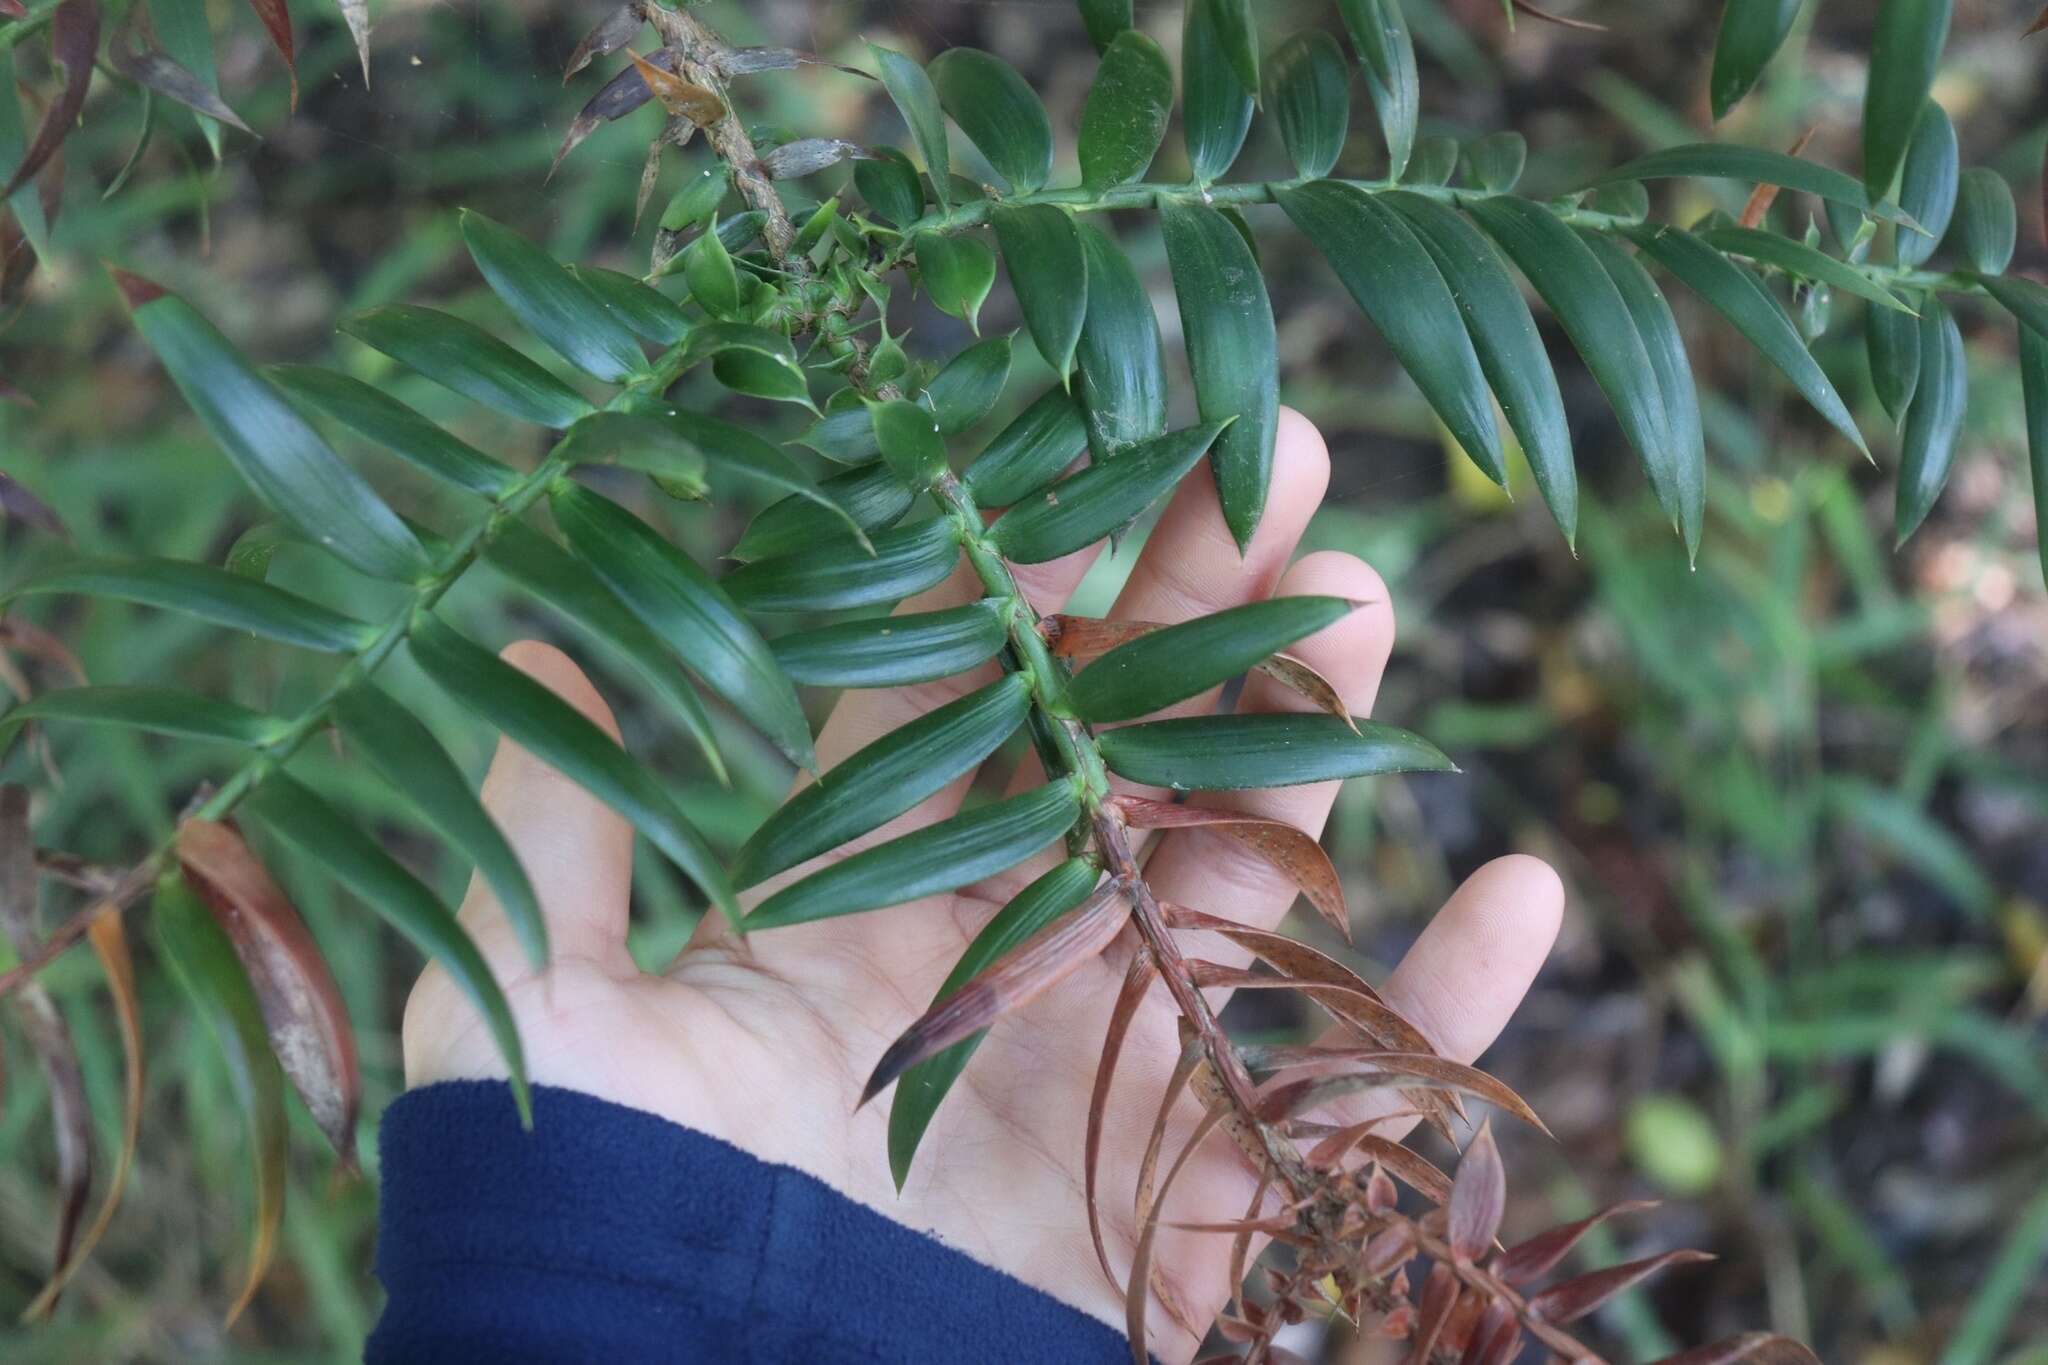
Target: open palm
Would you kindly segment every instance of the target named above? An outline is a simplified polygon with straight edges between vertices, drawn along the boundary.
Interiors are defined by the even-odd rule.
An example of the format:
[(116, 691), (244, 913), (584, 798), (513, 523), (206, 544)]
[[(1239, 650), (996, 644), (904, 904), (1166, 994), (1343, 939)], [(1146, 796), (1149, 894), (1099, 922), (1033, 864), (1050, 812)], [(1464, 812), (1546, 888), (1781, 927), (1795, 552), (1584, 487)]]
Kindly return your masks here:
[[(554, 957), (544, 973), (530, 969), (489, 890), (473, 885), (460, 914), (506, 984), (535, 1082), (563, 1086), (656, 1114), (812, 1174), (846, 1195), (1122, 1328), (1124, 1300), (1097, 1267), (1083, 1206), (1082, 1133), (1107, 1021), (1130, 955), (1129, 938), (996, 1027), (940, 1110), (900, 1194), (885, 1159), (886, 1101), (856, 1109), (865, 1079), (884, 1050), (925, 1007), (969, 940), (1055, 854), (957, 894), (733, 941), (713, 919), (663, 975), (641, 972), (626, 951), (632, 835), (625, 821), (508, 741), (485, 779), (484, 800), (526, 862), (548, 919)], [(1328, 678), (1356, 714), (1369, 711), (1394, 634), (1384, 587), (1370, 568), (1350, 556), (1323, 552), (1290, 562), (1328, 481), (1323, 441), (1298, 414), (1283, 413), (1269, 505), (1252, 546), (1240, 557), (1205, 474), (1190, 478), (1165, 512), (1116, 605), (1116, 617), (1169, 623), (1275, 595), (1332, 594), (1368, 604), (1292, 649)], [(1482, 868), (1451, 898), (1385, 986), (1385, 995), (1448, 1056), (1470, 1061), (1488, 1045), (1522, 997), (1554, 938), (1563, 897), (1555, 874), (1535, 859), (1511, 856)], [(1164, 1085), (1180, 1051), (1173, 1005), (1156, 985), (1134, 1020), (1107, 1113), (1100, 1178), (1111, 1265), (1123, 1272), (1135, 1241), (1130, 1198)], [(1154, 840), (1146, 872), (1161, 898), (1260, 927), (1279, 922), (1297, 895), (1285, 877), (1235, 844), (1190, 828)], [(1186, 1360), (1228, 1293), (1229, 1238), (1169, 1231), (1156, 1249), (1150, 1345), (1163, 1361)], [(407, 1005), (403, 1045), (408, 1083), (505, 1075), (497, 1050), (465, 999), (436, 967), (428, 969)], [(848, 694), (817, 743), (824, 770), (909, 720), (990, 680), (987, 671), (897, 690)], [(1212, 1141), (1176, 1185), (1169, 1217), (1228, 1219), (1244, 1209), (1254, 1180), (1229, 1141)], [(1337, 791), (1330, 784), (1200, 797), (1320, 831)], [(505, 656), (617, 734), (608, 710), (583, 674), (559, 651), (528, 642)], [(1059, 611), (1097, 551), (1016, 572), (1040, 612)], [(819, 863), (941, 819), (956, 810), (972, 779), (967, 779)], [(902, 609), (928, 611), (972, 600), (980, 588), (965, 572)], [(1304, 704), (1263, 677), (1253, 677), (1239, 708), (1278, 711)], [(1200, 1117), (1184, 1099), (1168, 1143)], [(1201, 955), (1235, 962), (1230, 946), (1210, 941)], [(1215, 706), (1213, 694), (1173, 709), (1196, 714)], [(1029, 758), (1017, 788), (1044, 780)]]

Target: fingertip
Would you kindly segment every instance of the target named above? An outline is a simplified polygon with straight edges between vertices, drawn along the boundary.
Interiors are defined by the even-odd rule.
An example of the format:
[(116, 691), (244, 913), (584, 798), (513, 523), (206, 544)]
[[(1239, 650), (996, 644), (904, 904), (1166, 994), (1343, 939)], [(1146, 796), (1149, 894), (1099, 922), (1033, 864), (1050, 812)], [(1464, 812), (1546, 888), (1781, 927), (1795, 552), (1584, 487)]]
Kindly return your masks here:
[(1430, 923), (1388, 982), (1388, 998), (1449, 1057), (1469, 1063), (1490, 1046), (1536, 979), (1556, 939), (1562, 917), (1565, 890), (1557, 873), (1540, 858), (1512, 853), (1485, 864), (1467, 879)]
[(1269, 501), (1282, 500), (1311, 514), (1321, 503), (1328, 489), (1331, 467), (1327, 446), (1317, 427), (1295, 409), (1281, 407), (1276, 429), (1273, 486)]
[(611, 708), (581, 668), (562, 650), (544, 642), (530, 639), (513, 643), (501, 651), (500, 658), (550, 690), (603, 730), (615, 741), (621, 740), (621, 732)]
[[(1356, 610), (1290, 647), (1287, 652), (1322, 672), (1353, 713), (1369, 713), (1393, 647), (1396, 626), (1389, 594), (1378, 572), (1356, 556), (1336, 551), (1318, 551), (1305, 556), (1286, 571), (1277, 587), (1276, 596), (1334, 596), (1357, 602)], [(1259, 706), (1282, 710), (1297, 705), (1280, 687), (1262, 684), (1256, 696)]]

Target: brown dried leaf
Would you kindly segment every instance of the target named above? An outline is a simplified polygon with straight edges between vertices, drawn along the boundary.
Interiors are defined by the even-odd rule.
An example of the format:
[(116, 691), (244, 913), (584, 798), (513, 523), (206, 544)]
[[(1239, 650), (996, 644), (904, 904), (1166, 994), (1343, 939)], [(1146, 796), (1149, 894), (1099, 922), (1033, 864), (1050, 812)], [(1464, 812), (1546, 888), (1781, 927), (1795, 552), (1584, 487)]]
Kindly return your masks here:
[(1324, 712), (1340, 719), (1356, 733), (1357, 725), (1347, 706), (1333, 685), (1314, 668), (1293, 655), (1280, 653), (1271, 656), (1255, 667), (1257, 671), (1267, 675), (1312, 703)]
[(1315, 1049), (1324, 1055), (1312, 1059), (1318, 1065), (1333, 1060), (1350, 1060), (1368, 1063), (1370, 1070), (1307, 1078), (1269, 1088), (1261, 1098), (1261, 1116), (1271, 1122), (1298, 1115), (1342, 1096), (1372, 1088), (1411, 1088), (1418, 1080), (1433, 1088), (1450, 1089), (1491, 1103), (1549, 1135), (1539, 1117), (1511, 1088), (1481, 1070), (1434, 1055), (1357, 1049)]
[(1433, 1202), (1441, 1204), (1448, 1200), (1452, 1185), (1451, 1177), (1408, 1147), (1373, 1135), (1370, 1130), (1386, 1119), (1382, 1116), (1338, 1131), (1310, 1150), (1308, 1158), (1312, 1165), (1334, 1169), (1350, 1151), (1359, 1150)]
[(1113, 620), (1091, 617), (1054, 614), (1040, 619), (1040, 632), (1056, 656), (1062, 658), (1083, 658), (1101, 654), (1120, 645), (1163, 628), (1163, 623)]
[(77, 685), (86, 685), (88, 680), (82, 664), (71, 650), (57, 637), (31, 622), (15, 617), (0, 617), (0, 648), (20, 652), (46, 665), (60, 669)]
[(1512, 0), (1514, 8), (1519, 12), (1536, 19), (1569, 29), (1596, 32), (1608, 32), (1607, 26), (1590, 21), (1571, 18), (1551, 13), (1539, 8), (1528, 0)]
[(614, 11), (587, 33), (572, 53), (565, 67), (563, 81), (565, 85), (590, 64), (594, 58), (608, 55), (631, 42), (639, 34), (646, 21), (639, 0), (630, 0)]
[(890, 1045), (868, 1080), (859, 1103), (863, 1106), (910, 1068), (987, 1027), (1008, 1011), (1024, 1007), (1101, 953), (1114, 941), (1130, 914), (1130, 905), (1119, 882), (1107, 881), (1077, 907), (1021, 943), (926, 1012)]
[(1495, 1275), (1510, 1284), (1527, 1283), (1549, 1274), (1590, 1230), (1613, 1217), (1655, 1208), (1658, 1201), (1627, 1201), (1610, 1206), (1588, 1217), (1547, 1230), (1512, 1247), (1494, 1259), (1491, 1269)]
[(1099, 1158), (1108, 1098), (1117, 1064), (1134, 1015), (1157, 976), (1154, 960), (1149, 952), (1141, 950), (1134, 956), (1111, 1012), (1103, 1050), (1094, 1081), (1086, 1124), (1084, 1151), (1084, 1192), (1091, 1239), (1105, 1278), (1121, 1293), (1124, 1288), (1110, 1268), (1101, 1227), (1097, 1190)]
[(98, 0), (63, 0), (50, 18), (50, 41), (53, 58), (65, 68), (65, 84), (43, 113), (26, 153), (0, 192), (0, 201), (10, 200), (17, 189), (34, 179), (50, 162), (75, 127), (86, 98), (100, 36), (101, 16)]
[(1410, 1341), (1405, 1365), (1427, 1365), (1434, 1353), (1435, 1346), (1457, 1302), (1458, 1284), (1448, 1266), (1440, 1264), (1433, 1268), (1426, 1282), (1420, 1303), (1418, 1325)]
[[(1139, 1224), (1141, 1229), (1126, 1297), (1126, 1327), (1135, 1365), (1150, 1365), (1150, 1357), (1145, 1344), (1148, 1339), (1146, 1307), (1149, 1295), (1151, 1257), (1160, 1223), (1160, 1214), (1170, 1189), (1189, 1159), (1229, 1110), (1226, 1105), (1207, 1110), (1159, 1184), (1156, 1199), (1140, 1213)], [(1170, 1085), (1159, 1129), (1163, 1131), (1165, 1113), (1170, 1111), (1178, 1087)]]
[(1531, 1297), (1529, 1305), (1531, 1314), (1553, 1324), (1567, 1324), (1595, 1310), (1613, 1297), (1666, 1267), (1714, 1260), (1711, 1254), (1689, 1249), (1681, 1249), (1584, 1274), (1550, 1287)]
[[(1819, 1359), (1809, 1348), (1791, 1338), (1766, 1332), (1752, 1332), (1729, 1338), (1666, 1357), (1654, 1365), (1733, 1365), (1737, 1362), (1748, 1361), (1758, 1365), (1819, 1365)], [(2044, 15), (2042, 24), (2048, 24), (2048, 15)]]
[(1261, 857), (1287, 876), (1325, 919), (1349, 942), (1351, 935), (1348, 911), (1337, 871), (1318, 841), (1306, 832), (1281, 821), (1244, 812), (1157, 801), (1127, 796), (1114, 800), (1127, 824), (1138, 829), (1200, 828), (1236, 843)]
[(1463, 1260), (1476, 1260), (1492, 1246), (1505, 1210), (1506, 1185), (1504, 1167), (1488, 1121), (1483, 1122), (1458, 1164), (1447, 1209), (1447, 1233), (1453, 1252)]
[(282, 1068), (347, 1168), (353, 1168), (355, 1131), (362, 1093), (355, 1042), (340, 992), (320, 950), (294, 907), (240, 835), (229, 825), (191, 818), (179, 826), (176, 852), (189, 884), (207, 906), (231, 943), (256, 994), (271, 1046)]
[(1423, 1034), (1383, 1000), (1379, 993), (1343, 964), (1305, 944), (1278, 933), (1256, 929), (1172, 903), (1161, 906), (1168, 926), (1217, 933), (1267, 963), (1282, 975), (1270, 976), (1199, 960), (1190, 963), (1203, 978), (1197, 985), (1257, 989), (1289, 988), (1302, 990), (1339, 1020), (1352, 1025), (1380, 1047), (1394, 1052), (1432, 1054), (1435, 1048)]
[(250, 6), (262, 23), (272, 42), (287, 66), (290, 82), (290, 107), (295, 112), (298, 96), (298, 88), (291, 23), (286, 0), (249, 0)]
[[(1781, 190), (1781, 186), (1761, 182), (1755, 188), (1745, 205), (1739, 221), (1744, 228), (1755, 228), (1760, 225)], [(1814, 135), (1816, 128), (1810, 128), (1789, 147), (1788, 155), (1797, 157), (1804, 151)]]
[(616, 120), (635, 111), (650, 99), (652, 93), (637, 67), (648, 64), (664, 71), (672, 71), (677, 63), (676, 53), (663, 48), (617, 74), (588, 101), (572, 122), (553, 160), (548, 175), (549, 180), (568, 155), (603, 122)]
[(2044, 8), (2043, 12), (2024, 30), (2022, 37), (2030, 36), (2048, 29), (2048, 8)]
[(633, 68), (663, 108), (673, 116), (685, 118), (700, 127), (708, 126), (725, 116), (728, 107), (716, 92), (691, 82), (660, 65), (651, 62), (637, 54), (628, 52)]
[(19, 521), (66, 540), (70, 539), (69, 531), (54, 509), (10, 475), (0, 472), (0, 515), (11, 521)]
[(1134, 1191), (1134, 1221), (1143, 1226), (1152, 1211), (1159, 1156), (1173, 1110), (1197, 1069), (1205, 1060), (1199, 1040), (1193, 1036), (1184, 1018), (1180, 1023), (1183, 1044), (1181, 1053), (1163, 1091), (1141, 1163)]
[(1481, 1314), (1461, 1358), (1460, 1365), (1486, 1365), (1504, 1340), (1512, 1342), (1520, 1335), (1512, 1311), (1506, 1303), (1496, 1300), (1487, 1305)]

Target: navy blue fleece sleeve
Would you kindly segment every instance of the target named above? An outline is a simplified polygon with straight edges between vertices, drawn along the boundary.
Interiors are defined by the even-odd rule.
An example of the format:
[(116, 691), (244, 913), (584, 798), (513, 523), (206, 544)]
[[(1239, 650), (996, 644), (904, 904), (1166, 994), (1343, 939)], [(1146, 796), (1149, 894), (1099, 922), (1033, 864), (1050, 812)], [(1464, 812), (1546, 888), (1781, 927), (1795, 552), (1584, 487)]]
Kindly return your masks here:
[(533, 1131), (522, 1132), (505, 1084), (455, 1081), (411, 1091), (389, 1107), (381, 1127), (381, 1221), (376, 1263), (389, 1303), (365, 1350), (368, 1365), (677, 1362), (830, 1365), (835, 1362), (1001, 1361), (1011, 1365), (1127, 1362), (1130, 1348), (1115, 1330), (1035, 1289), (852, 1202), (809, 1175), (758, 1160), (727, 1143), (632, 1109), (561, 1088), (535, 1088)]

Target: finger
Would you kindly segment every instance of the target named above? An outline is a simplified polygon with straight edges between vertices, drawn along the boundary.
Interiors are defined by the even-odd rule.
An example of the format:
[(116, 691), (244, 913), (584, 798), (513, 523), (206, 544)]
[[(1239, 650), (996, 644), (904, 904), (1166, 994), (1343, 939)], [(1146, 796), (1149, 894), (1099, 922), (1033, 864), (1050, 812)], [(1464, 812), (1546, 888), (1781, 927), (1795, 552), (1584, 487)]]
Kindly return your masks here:
[[(540, 904), (548, 933), (551, 958), (584, 957), (620, 973), (633, 970), (626, 948), (633, 834), (630, 824), (574, 782), (508, 738), (501, 738), (482, 788), (482, 802), (524, 865)], [(620, 732), (610, 709), (583, 672), (560, 650), (534, 640), (508, 646), (501, 657), (562, 698), (616, 741)], [(480, 876), (473, 876), (458, 916), (503, 981), (528, 976), (530, 968), (498, 900)]]

